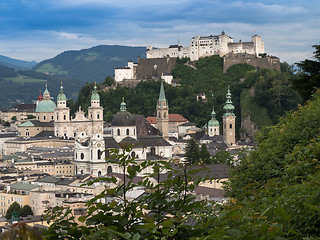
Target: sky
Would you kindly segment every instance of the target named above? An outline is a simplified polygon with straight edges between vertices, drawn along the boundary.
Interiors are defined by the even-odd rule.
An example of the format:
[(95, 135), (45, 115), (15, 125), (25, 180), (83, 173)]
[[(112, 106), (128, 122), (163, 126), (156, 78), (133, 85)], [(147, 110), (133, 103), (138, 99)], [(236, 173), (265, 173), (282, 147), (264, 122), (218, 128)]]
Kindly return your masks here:
[(222, 29), (237, 42), (241, 40), (245, 42), (251, 40), (251, 36), (255, 34), (262, 36), (265, 43), (265, 50), (268, 54), (276, 56), (283, 62), (293, 63), (312, 58), (313, 44), (320, 44), (320, 0), (263, 0), (259, 1), (249, 0), (245, 1), (227, 0), (160, 0), (156, 1), (148, 0), (26, 0), (0, 0), (0, 54), (17, 59), (31, 61), (40, 61), (54, 57), (63, 51), (84, 49), (100, 45), (117, 45), (167, 47), (180, 41), (181, 45), (188, 46), (190, 39), (194, 36), (204, 36), (221, 34)]

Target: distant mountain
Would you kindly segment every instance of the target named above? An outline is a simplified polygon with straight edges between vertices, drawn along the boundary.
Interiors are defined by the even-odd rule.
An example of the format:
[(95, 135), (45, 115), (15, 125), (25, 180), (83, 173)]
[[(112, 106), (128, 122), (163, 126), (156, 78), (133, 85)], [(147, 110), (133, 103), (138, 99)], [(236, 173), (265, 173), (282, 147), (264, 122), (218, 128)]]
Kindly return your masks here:
[(137, 57), (145, 58), (146, 47), (133, 47), (114, 45), (100, 45), (92, 48), (75, 51), (66, 51), (51, 59), (46, 60), (39, 63), (33, 67), (34, 71), (55, 75), (62, 75), (71, 78), (81, 80), (78, 84), (82, 84), (95, 81), (99, 83), (103, 82), (106, 76), (113, 76), (115, 67), (122, 67), (126, 66), (128, 61), (137, 61)]
[(20, 60), (15, 59), (1, 55), (0, 56), (0, 65), (3, 65), (8, 67), (13, 68), (17, 70), (28, 70), (35, 66), (38, 63), (34, 61), (32, 61), (32, 62)]

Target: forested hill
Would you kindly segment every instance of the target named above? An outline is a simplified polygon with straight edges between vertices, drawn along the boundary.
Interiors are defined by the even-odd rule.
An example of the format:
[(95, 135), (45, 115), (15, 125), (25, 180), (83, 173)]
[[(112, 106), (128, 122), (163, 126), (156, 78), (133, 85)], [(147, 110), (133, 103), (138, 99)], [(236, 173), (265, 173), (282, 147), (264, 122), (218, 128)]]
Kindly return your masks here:
[[(244, 134), (252, 128), (260, 128), (277, 122), (280, 116), (289, 110), (295, 109), (300, 100), (296, 92), (291, 89), (289, 79), (295, 77), (289, 64), (282, 64), (282, 73), (270, 70), (264, 69), (257, 71), (251, 66), (246, 64), (236, 65), (229, 68), (226, 74), (223, 73), (223, 64), (222, 59), (218, 56), (203, 58), (196, 62), (194, 67), (191, 67), (186, 64), (187, 60), (179, 60), (173, 73), (175, 79), (180, 79), (181, 86), (174, 87), (165, 83), (165, 92), (169, 105), (169, 113), (180, 113), (189, 120), (196, 123), (199, 128), (203, 126), (211, 119), (211, 112), (214, 106), (218, 121), (222, 122), (223, 106), (226, 100), (225, 97), (229, 84), (232, 95), (232, 100), (235, 107), (237, 134), (243, 133)], [(102, 90), (106, 87), (102, 84), (98, 86), (102, 104), (105, 112), (105, 118), (107, 121), (111, 119), (112, 115), (119, 111), (120, 102), (123, 96), (127, 104), (128, 111), (135, 114), (141, 114), (147, 116), (154, 116), (160, 87), (160, 83), (152, 80), (139, 83), (137, 87), (133, 89), (119, 87), (114, 90), (106, 91)], [(87, 84), (80, 90), (78, 100), (72, 107), (74, 112), (80, 104), (85, 110), (90, 102), (90, 93), (94, 84)], [(241, 121), (245, 119), (250, 119), (248, 127), (240, 130)], [(197, 101), (196, 95), (200, 93), (205, 93), (206, 97), (206, 101)]]
[(37, 64), (35, 61), (30, 62), (28, 61), (19, 60), (11, 58), (1, 55), (0, 56), (0, 65), (3, 65), (7, 67), (13, 68), (19, 70), (28, 70), (30, 69)]
[(112, 45), (100, 45), (92, 48), (79, 50), (80, 51), (66, 51), (53, 58), (41, 62), (34, 67), (33, 70), (44, 73), (47, 73), (57, 75), (62, 75), (70, 78), (79, 79), (78, 84), (82, 85), (88, 82), (93, 82), (95, 81), (99, 83), (103, 82), (106, 76), (113, 76), (115, 67), (122, 67), (126, 66), (128, 61), (137, 61), (138, 56), (145, 58), (146, 47), (135, 47)]

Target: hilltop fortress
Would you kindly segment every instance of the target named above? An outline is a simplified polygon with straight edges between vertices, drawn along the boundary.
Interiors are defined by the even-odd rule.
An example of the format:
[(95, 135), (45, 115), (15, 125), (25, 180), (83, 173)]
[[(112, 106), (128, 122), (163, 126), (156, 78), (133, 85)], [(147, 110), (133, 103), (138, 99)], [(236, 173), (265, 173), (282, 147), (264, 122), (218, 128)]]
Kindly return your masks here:
[(245, 63), (253, 66), (257, 69), (264, 68), (280, 71), (280, 59), (277, 57), (269, 56), (265, 53), (264, 42), (261, 36), (256, 35), (252, 36), (250, 42), (233, 42), (233, 38), (229, 36), (223, 30), (220, 35), (200, 36), (191, 37), (190, 46), (186, 47), (181, 46), (179, 42), (177, 45), (171, 45), (167, 48), (154, 48), (151, 46), (146, 47), (146, 59), (139, 59), (138, 63), (129, 62), (127, 67), (115, 68), (115, 82), (124, 85), (122, 86), (133, 87), (140, 81), (144, 79), (156, 78), (157, 79), (161, 78), (171, 85), (172, 76), (169, 76), (174, 68), (176, 63), (176, 58), (190, 58), (191, 61), (196, 61), (202, 58), (214, 55), (218, 55), (223, 58), (223, 70), (225, 73), (230, 66), (237, 64), (243, 64)]
[(222, 57), (229, 53), (235, 53), (233, 54), (244, 53), (251, 54), (257, 57), (261, 56), (265, 53), (264, 44), (262, 40), (261, 36), (255, 35), (251, 37), (251, 42), (244, 42), (240, 41), (236, 43), (233, 42), (233, 38), (227, 35), (222, 31), (221, 35), (200, 36), (196, 36), (190, 39), (190, 47), (184, 47), (179, 44), (177, 45), (172, 45), (167, 48), (154, 48), (150, 46), (147, 47), (146, 56), (148, 58), (162, 58), (167, 56), (180, 58), (187, 57), (192, 61), (196, 61), (203, 57), (215, 55), (218, 55)]

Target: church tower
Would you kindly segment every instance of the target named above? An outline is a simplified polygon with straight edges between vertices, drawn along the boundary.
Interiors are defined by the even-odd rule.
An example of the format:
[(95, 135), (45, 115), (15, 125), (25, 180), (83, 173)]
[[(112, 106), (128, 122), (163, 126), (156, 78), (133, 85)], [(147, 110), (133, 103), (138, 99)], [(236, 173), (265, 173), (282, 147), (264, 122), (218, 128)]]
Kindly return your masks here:
[(67, 108), (67, 99), (65, 94), (64, 93), (64, 89), (61, 81), (60, 93), (57, 97), (57, 106), (54, 111), (55, 125), (54, 123), (55, 136), (59, 136), (72, 137), (70, 132), (67, 132), (71, 130), (68, 124), (70, 123), (70, 110), (68, 106)]
[(208, 136), (211, 137), (215, 136), (216, 135), (220, 135), (220, 125), (217, 119), (216, 118), (216, 114), (214, 110), (214, 107), (211, 113), (211, 118), (209, 122), (208, 123)]
[(91, 96), (91, 105), (92, 106), (88, 107), (88, 119), (92, 121), (92, 129), (93, 133), (102, 132), (103, 132), (103, 109), (100, 105), (100, 97), (98, 93), (97, 94), (97, 89), (96, 82)]
[(169, 116), (168, 112), (169, 110), (168, 103), (165, 97), (164, 87), (163, 85), (163, 81), (161, 81), (160, 93), (159, 98), (157, 104), (157, 127), (160, 132), (161, 132), (163, 137), (167, 140), (169, 140)]
[(234, 108), (234, 107), (232, 104), (230, 90), (228, 86), (228, 91), (226, 97), (226, 102), (223, 108), (225, 111), (224, 115), (223, 116), (223, 137), (224, 141), (227, 145), (231, 145), (235, 144), (235, 119), (236, 117), (234, 113), (233, 114)]

